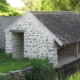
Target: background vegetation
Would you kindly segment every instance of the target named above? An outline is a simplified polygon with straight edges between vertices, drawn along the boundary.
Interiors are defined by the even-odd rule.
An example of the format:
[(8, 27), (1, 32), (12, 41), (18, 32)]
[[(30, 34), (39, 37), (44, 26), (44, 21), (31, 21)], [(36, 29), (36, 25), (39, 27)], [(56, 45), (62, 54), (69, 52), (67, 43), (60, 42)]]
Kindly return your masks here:
[(24, 11), (29, 10), (42, 11), (76, 11), (80, 13), (80, 0), (22, 0), (25, 5), (26, 6), (21, 8), (23, 9), (20, 9)]
[(23, 15), (19, 12), (23, 12), (24, 15), (24, 12), (29, 11), (27, 10), (31, 11), (29, 10), (40, 11), (78, 11), (76, 12), (80, 13), (80, 0), (22, 0), (22, 2), (23, 2), (25, 6), (21, 8), (16, 8), (16, 9), (10, 6), (12, 5), (8, 4), (6, 0), (0, 0), (0, 15), (3, 16), (10, 16)]
[(11, 7), (12, 6), (8, 4), (6, 0), (0, 0), (0, 16), (11, 16), (15, 15), (14, 16), (20, 15), (22, 14), (18, 12), (15, 8)]

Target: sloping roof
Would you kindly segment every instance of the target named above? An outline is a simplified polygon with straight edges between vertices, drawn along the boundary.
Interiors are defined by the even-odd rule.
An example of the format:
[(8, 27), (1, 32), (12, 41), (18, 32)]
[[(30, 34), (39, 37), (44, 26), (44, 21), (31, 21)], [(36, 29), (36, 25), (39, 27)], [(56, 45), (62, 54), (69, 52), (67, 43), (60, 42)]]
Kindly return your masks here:
[(63, 43), (64, 44), (69, 44), (74, 43), (80, 41), (80, 15), (79, 15), (75, 12), (70, 12), (67, 11), (63, 12), (32, 12), (47, 28), (54, 34), (57, 36), (56, 37), (60, 39)]

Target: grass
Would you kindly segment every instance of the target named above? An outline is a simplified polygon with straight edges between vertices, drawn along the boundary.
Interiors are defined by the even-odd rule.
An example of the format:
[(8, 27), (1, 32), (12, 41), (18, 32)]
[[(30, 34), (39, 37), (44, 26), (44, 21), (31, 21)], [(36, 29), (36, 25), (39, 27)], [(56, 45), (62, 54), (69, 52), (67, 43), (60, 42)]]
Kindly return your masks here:
[(0, 50), (0, 73), (9, 72), (7, 71), (13, 70), (17, 70), (28, 67), (29, 66), (31, 66), (31, 64), (33, 60), (34, 59), (23, 58), (25, 59), (17, 60), (13, 59), (11, 54), (8, 54), (8, 55), (2, 50)]
[(64, 73), (63, 75), (62, 73), (61, 76), (55, 80), (80, 80), (80, 70), (79, 70), (73, 74), (71, 74), (65, 77)]
[[(47, 66), (46, 65), (48, 65), (47, 62), (45, 62), (44, 60), (40, 60), (40, 59), (28, 59), (28, 58), (24, 58), (20, 60), (16, 60), (12, 58), (12, 55), (11, 54), (6, 54), (3, 50), (0, 50), (0, 73), (4, 73), (4, 72), (7, 72), (12, 70), (19, 70), (19, 69), (22, 69), (28, 67), (28, 66), (35, 66), (34, 70), (35, 70), (35, 76), (37, 74), (37, 76), (40, 76), (40, 72), (41, 72), (41, 75), (46, 76), (44, 75), (45, 74), (44, 72), (46, 71), (45, 69), (46, 69)], [(78, 71), (72, 75), (70, 76), (68, 76), (68, 78), (66, 78), (65, 80), (80, 80), (80, 71)], [(56, 80), (63, 80), (61, 77), (60, 79), (56, 79)], [(52, 75), (52, 72), (49, 73), (50, 75)], [(30, 74), (27, 75), (32, 76)], [(43, 64), (45, 64), (44, 66)], [(37, 73), (39, 73), (39, 75)], [(44, 63), (42, 64), (42, 63)], [(36, 65), (38, 65), (36, 66)], [(40, 70), (40, 72), (39, 71)], [(37, 70), (38, 69), (38, 70)], [(34, 71), (33, 72), (34, 72)], [(37, 71), (38, 71), (38, 72)], [(41, 79), (41, 78), (40, 79)]]
[(70, 76), (69, 76), (67, 80), (80, 80), (80, 71), (77, 71), (76, 73)]
[[(20, 60), (17, 60), (13, 59), (11, 54), (7, 54), (2, 50), (0, 50), (0, 73), (9, 72), (7, 71), (13, 70), (17, 70), (22, 69), (29, 66), (33, 66), (34, 67), (30, 70), (26, 72), (26, 78), (25, 76), (26, 80), (54, 80), (55, 70), (56, 69), (53, 69), (50, 65), (49, 67), (49, 62), (48, 58), (42, 59), (37, 59), (33, 58), (33, 59), (24, 58)], [(0, 77), (0, 80), (12, 80), (9, 76), (9, 78), (5, 76), (4, 78), (2, 77)]]
[[(43, 75), (43, 78), (45, 75), (44, 75), (45, 74), (47, 75), (45, 72), (47, 70), (44, 70), (47, 69), (47, 66), (46, 65), (48, 65), (48, 63), (43, 60), (40, 60), (40, 59), (28, 59), (28, 58), (24, 58), (20, 60), (16, 60), (12, 58), (12, 55), (11, 54), (7, 54), (4, 52), (4, 50), (0, 50), (0, 73), (4, 73), (12, 70), (19, 70), (19, 69), (22, 69), (28, 67), (28, 66), (35, 66), (34, 69), (35, 71), (32, 72), (35, 72), (35, 75), (40, 76), (40, 75)], [(80, 80), (80, 71), (78, 71), (72, 75), (71, 76), (68, 76), (68, 78), (66, 78), (65, 80)], [(50, 74), (51, 76), (52, 74), (55, 73), (54, 71), (53, 73), (50, 71), (50, 73), (48, 75)], [(59, 80), (63, 80), (61, 77)], [(29, 74), (30, 77), (31, 75)], [(45, 64), (44, 66), (43, 64)], [(39, 70), (41, 71), (39, 72)], [(56, 80), (58, 80), (57, 78)], [(37, 69), (39, 69), (37, 70)], [(41, 72), (41, 74), (40, 73)], [(37, 74), (37, 73), (39, 73)], [(41, 79), (41, 77), (40, 78)], [(55, 80), (53, 79), (53, 80)], [(37, 65), (37, 66), (36, 66)], [(37, 71), (38, 71), (38, 72)], [(39, 75), (38, 74), (39, 74)]]

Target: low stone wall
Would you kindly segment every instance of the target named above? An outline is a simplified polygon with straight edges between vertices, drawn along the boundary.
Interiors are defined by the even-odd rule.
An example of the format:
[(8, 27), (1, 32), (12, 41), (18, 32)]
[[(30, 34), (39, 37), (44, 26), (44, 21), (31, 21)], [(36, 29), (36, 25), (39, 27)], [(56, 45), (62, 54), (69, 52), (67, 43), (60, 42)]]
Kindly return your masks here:
[(8, 75), (13, 78), (16, 79), (22, 80), (20, 79), (25, 78), (26, 74), (27, 71), (33, 68), (32, 67), (32, 66), (29, 67), (25, 68), (21, 70), (14, 70), (16, 71), (13, 70), (6, 73), (1, 73), (0, 76), (3, 77), (7, 75)]

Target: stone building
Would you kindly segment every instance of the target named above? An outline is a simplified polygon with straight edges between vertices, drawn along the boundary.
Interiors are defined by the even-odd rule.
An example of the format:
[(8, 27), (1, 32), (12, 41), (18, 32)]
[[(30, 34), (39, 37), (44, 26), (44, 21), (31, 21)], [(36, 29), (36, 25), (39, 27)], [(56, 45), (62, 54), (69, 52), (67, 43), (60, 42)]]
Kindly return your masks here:
[(19, 59), (23, 58), (21, 57), (37, 58), (41, 58), (48, 57), (50, 61), (50, 63), (52, 63), (54, 67), (62, 67), (64, 65), (74, 61), (80, 58), (80, 49), (79, 45), (80, 37), (80, 15), (74, 12), (27, 12), (24, 16), (20, 17), (17, 19), (4, 30), (5, 34), (5, 51), (8, 53), (12, 53), (14, 58)]

